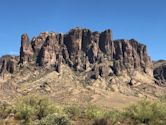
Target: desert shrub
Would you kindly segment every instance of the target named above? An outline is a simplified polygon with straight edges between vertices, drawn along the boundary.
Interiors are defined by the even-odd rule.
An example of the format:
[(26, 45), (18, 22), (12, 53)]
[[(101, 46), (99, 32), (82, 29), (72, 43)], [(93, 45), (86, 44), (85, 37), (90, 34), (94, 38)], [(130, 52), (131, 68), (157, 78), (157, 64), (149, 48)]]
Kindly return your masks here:
[(54, 113), (57, 113), (62, 114), (63, 112), (61, 108), (56, 106), (56, 105), (51, 102), (48, 98), (36, 96), (27, 96), (20, 100), (20, 102), (16, 104), (16, 112), (15, 110), (16, 114), (16, 119), (23, 120), (24, 122), (24, 124), (32, 124), (31, 122), (36, 120), (40, 120)]
[[(22, 121), (23, 125), (70, 125), (70, 120), (74, 121), (85, 120), (92, 122), (94, 121), (94, 125), (116, 125), (120, 123), (122, 123), (130, 125), (136, 125), (141, 123), (149, 125), (166, 125), (166, 103), (165, 99), (160, 99), (160, 101), (153, 101), (153, 102), (145, 100), (141, 101), (138, 103), (130, 106), (123, 112), (111, 109), (109, 110), (102, 109), (92, 105), (85, 107), (81, 107), (76, 105), (68, 106), (57, 105), (49, 100), (48, 98), (37, 96), (26, 96), (28, 97), (21, 98), (18, 103), (16, 103), (15, 109), (14, 111), (16, 120), (18, 120)], [(5, 117), (4, 118), (8, 116), (10, 112), (14, 112), (8, 109), (11, 109), (6, 105), (0, 105), (0, 115), (4, 115)]]
[(102, 118), (95, 119), (94, 124), (92, 125), (114, 125), (123, 119), (122, 118), (123, 113), (120, 112), (116, 110), (112, 109), (108, 111), (105, 111), (102, 117)]
[(110, 111), (106, 112), (104, 117), (108, 119), (109, 119), (109, 120), (111, 123), (113, 125), (120, 121), (122, 118), (122, 113), (116, 110), (112, 109)]
[(16, 108), (16, 116), (15, 117), (20, 120), (24, 120), (23, 123), (25, 124), (29, 124), (31, 122), (32, 118), (33, 114), (34, 116), (35, 111), (34, 107), (29, 106), (31, 105), (23, 104), (18, 104)]
[(75, 120), (81, 117), (83, 117), (83, 112), (84, 108), (76, 105), (72, 106), (69, 106), (65, 107), (64, 112), (65, 110), (65, 112), (69, 117), (71, 119)]
[(70, 122), (67, 116), (66, 115), (62, 115), (55, 113), (56, 114), (51, 114), (39, 121), (40, 122), (36, 125), (70, 125)]
[(164, 103), (166, 103), (166, 95), (163, 95), (159, 97), (160, 101)]
[(44, 117), (45, 117), (50, 114), (54, 113), (56, 108), (52, 105), (54, 104), (52, 104), (47, 100), (49, 99), (39, 99), (36, 105), (35, 106), (36, 110), (35, 115), (37, 116), (37, 120), (38, 118), (39, 120), (43, 118)]
[(96, 119), (101, 118), (105, 115), (105, 111), (95, 106), (89, 106), (84, 110), (84, 114), (85, 118), (92, 119)]
[(142, 123), (150, 125), (162, 125), (166, 124), (166, 107), (165, 103), (157, 102), (151, 102), (146, 100), (142, 100), (144, 101), (141, 101), (137, 104), (133, 105), (128, 108), (127, 109), (125, 113), (126, 117), (130, 118), (136, 123), (134, 124), (141, 123)]
[(0, 119), (5, 119), (12, 111), (12, 107), (8, 104), (5, 102), (0, 102)]

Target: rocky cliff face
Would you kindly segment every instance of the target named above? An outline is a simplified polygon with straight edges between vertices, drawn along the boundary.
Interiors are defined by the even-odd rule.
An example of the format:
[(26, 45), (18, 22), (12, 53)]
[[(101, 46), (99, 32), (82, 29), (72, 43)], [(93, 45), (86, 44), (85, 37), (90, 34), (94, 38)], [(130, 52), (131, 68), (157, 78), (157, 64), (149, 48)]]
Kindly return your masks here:
[(164, 60), (159, 60), (161, 61), (154, 62), (154, 76), (158, 81), (157, 80), (158, 84), (166, 86), (166, 61)]
[(18, 61), (18, 57), (7, 55), (8, 56), (3, 56), (0, 60), (0, 68), (1, 66), (0, 70), (0, 74), (2, 75), (6, 73), (12, 73), (10, 74), (15, 73), (13, 72), (17, 69), (16, 68)]
[[(112, 75), (117, 75), (122, 74), (124, 70), (128, 73), (132, 74), (132, 71), (136, 70), (145, 73), (150, 76), (153, 76), (152, 63), (147, 53), (146, 46), (140, 43), (133, 39), (129, 40), (112, 40), (112, 32), (110, 29), (102, 32), (93, 32), (88, 29), (75, 28), (71, 30), (66, 34), (50, 32), (52, 33), (43, 32), (37, 37), (35, 37), (30, 41), (27, 34), (23, 34), (21, 37), (20, 58), (18, 62), (20, 64), (35, 64), (36, 66), (50, 68), (54, 68), (57, 72), (61, 72), (61, 65), (62, 63), (66, 64), (70, 67), (79, 72), (85, 71), (89, 71), (89, 76), (92, 78), (104, 77), (105, 78)], [(17, 63), (14, 58), (11, 57), (3, 60), (1, 71), (1, 75), (5, 71), (12, 73), (15, 71)]]

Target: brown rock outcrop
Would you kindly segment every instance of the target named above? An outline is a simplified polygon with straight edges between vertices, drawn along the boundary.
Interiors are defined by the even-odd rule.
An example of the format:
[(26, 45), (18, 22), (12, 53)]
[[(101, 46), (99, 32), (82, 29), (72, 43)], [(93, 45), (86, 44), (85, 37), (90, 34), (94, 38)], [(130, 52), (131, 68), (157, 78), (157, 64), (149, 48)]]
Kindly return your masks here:
[(156, 82), (160, 85), (162, 85), (166, 86), (166, 61), (164, 60), (159, 60), (161, 61), (154, 62), (154, 69), (153, 74), (154, 72), (154, 76), (158, 81)]
[(58, 54), (59, 48), (58, 42), (56, 36), (56, 34), (54, 33), (50, 33), (43, 44), (39, 53), (39, 54), (37, 58), (37, 64), (38, 62), (39, 66), (42, 66), (47, 65), (47, 66), (55, 64), (56, 60), (56, 54)]
[(4, 75), (6, 73), (11, 73), (11, 74), (15, 72), (16, 70), (16, 68), (18, 61), (17, 57), (11, 56), (4, 56), (2, 59), (2, 63), (0, 69), (0, 75)]
[(98, 76), (105, 77), (115, 74), (116, 75), (120, 74), (124, 71), (130, 72), (134, 70), (139, 70), (137, 71), (143, 72), (153, 77), (152, 63), (147, 53), (146, 46), (137, 42), (137, 41), (133, 39), (129, 40), (112, 40), (112, 31), (109, 29), (102, 32), (93, 32), (88, 29), (75, 28), (71, 30), (66, 34), (58, 33), (53, 33), (55, 32), (49, 33), (45, 32), (40, 34), (38, 37), (35, 37), (30, 41), (27, 34), (23, 34), (21, 38), (20, 59), (20, 63), (30, 62), (34, 62), (36, 65), (46, 67), (55, 68), (56, 71), (61, 72), (61, 64), (63, 63), (67, 64), (71, 67), (80, 72), (86, 70), (90, 71), (97, 79)]
[(35, 55), (34, 56), (38, 55), (39, 52), (44, 42), (48, 36), (48, 33), (46, 32), (41, 33), (38, 37), (34, 37), (31, 42), (31, 44), (33, 51)]
[(24, 63), (32, 61), (33, 53), (31, 44), (29, 40), (29, 38), (27, 34), (23, 34), (21, 37), (21, 41), (20, 54), (20, 63)]
[(119, 74), (122, 70), (126, 69), (131, 70), (136, 69), (144, 72), (150, 75), (151, 76), (153, 76), (153, 72), (152, 71), (153, 65), (151, 61), (149, 56), (147, 54), (146, 46), (137, 42), (136, 40), (132, 39), (130, 40), (115, 40), (114, 43), (115, 46), (114, 47), (115, 50), (113, 54), (114, 64), (114, 66), (113, 67), (116, 74)]

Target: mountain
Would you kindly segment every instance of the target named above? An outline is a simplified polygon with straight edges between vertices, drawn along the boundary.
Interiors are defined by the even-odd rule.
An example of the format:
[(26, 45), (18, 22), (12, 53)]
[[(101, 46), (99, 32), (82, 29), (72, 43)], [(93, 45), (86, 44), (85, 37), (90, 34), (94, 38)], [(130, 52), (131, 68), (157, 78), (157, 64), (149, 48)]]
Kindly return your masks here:
[[(83, 29), (76, 27), (78, 28), (71, 29), (67, 34), (52, 32), (44, 32), (35, 37), (30, 40), (27, 34), (25, 32), (21, 37), (20, 55), (18, 56), (5, 55), (0, 58), (0, 124), (5, 125), (22, 125), (26, 124), (31, 125), (51, 125), (55, 124), (62, 125), (127, 125), (133, 125), (141, 123), (145, 125), (154, 124), (165, 124), (165, 100), (166, 87), (166, 61), (162, 60), (156, 62), (152, 62), (147, 52), (147, 46), (133, 39), (127, 40), (123, 39), (115, 40), (112, 39), (112, 31), (109, 29), (102, 32), (94, 32), (88, 29)], [(125, 108), (128, 107), (126, 111), (121, 111)], [(127, 106), (138, 103), (138, 105)]]
[[(46, 94), (53, 98), (58, 102), (65, 103), (78, 103), (82, 104), (91, 103), (110, 107), (111, 106), (124, 106), (129, 103), (138, 100), (142, 97), (156, 98), (166, 91), (164, 87), (160, 86), (159, 81), (165, 79), (165, 74), (159, 73), (160, 69), (156, 69), (156, 62), (155, 65), (155, 69), (153, 72), (153, 63), (148, 55), (146, 46), (133, 39), (127, 40), (122, 39), (118, 40), (112, 40), (112, 31), (109, 29), (102, 32), (94, 32), (88, 29), (84, 29), (78, 28), (71, 29), (67, 34), (51, 32), (44, 32), (30, 40), (26, 33), (21, 36), (21, 44), (19, 57), (11, 56), (6, 56), (2, 57), (0, 63), (1, 67), (0, 72), (0, 87), (1, 89), (0, 96), (2, 100), (7, 100), (14, 101), (15, 98), (19, 96), (38, 93), (39, 94)], [(152, 75), (154, 71), (155, 77)], [(161, 83), (164, 84), (165, 80)], [(112, 103), (109, 102), (113, 99)]]
[[(27, 34), (23, 34), (21, 37), (20, 58), (18, 64), (27, 64), (33, 62), (38, 66), (41, 66), (53, 68), (59, 72), (60, 72), (61, 63), (66, 64), (75, 69), (76, 71), (81, 72), (86, 70), (90, 67), (90, 71), (94, 71), (94, 77), (98, 77), (99, 74), (102, 77), (106, 77), (110, 75), (110, 73), (117, 75), (122, 73), (122, 71), (130, 71), (137, 70), (146, 74), (152, 76), (152, 63), (147, 53), (146, 46), (137, 42), (137, 41), (133, 39), (129, 40), (112, 40), (112, 32), (110, 29), (100, 33), (98, 32), (93, 32), (87, 29), (76, 28), (71, 30), (66, 34), (57, 34), (53, 32), (51, 33), (42, 33), (37, 37), (35, 37), (30, 41)], [(11, 61), (11, 67), (15, 68), (15, 64), (14, 59), (7, 59), (6, 62)], [(9, 70), (5, 68), (1, 70), (5, 70), (10, 73), (13, 72)], [(6, 71), (1, 71), (2, 73)]]

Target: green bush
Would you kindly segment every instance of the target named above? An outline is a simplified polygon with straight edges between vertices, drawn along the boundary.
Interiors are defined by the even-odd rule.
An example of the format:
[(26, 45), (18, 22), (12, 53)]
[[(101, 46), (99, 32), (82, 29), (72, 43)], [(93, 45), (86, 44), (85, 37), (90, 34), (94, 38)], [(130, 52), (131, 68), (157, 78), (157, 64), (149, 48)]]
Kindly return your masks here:
[(17, 119), (25, 121), (24, 122), (24, 124), (31, 124), (29, 123), (33, 124), (31, 122), (36, 120), (40, 120), (54, 113), (57, 113), (62, 114), (63, 112), (61, 108), (56, 106), (55, 104), (54, 104), (47, 98), (36, 96), (28, 96), (21, 99), (20, 99), (21, 101), (20, 102), (16, 104), (16, 115), (15, 115)]
[(160, 101), (164, 103), (166, 103), (166, 95), (163, 95), (159, 97)]
[(109, 111), (105, 111), (105, 113), (104, 113), (102, 118), (95, 119), (94, 124), (92, 125), (114, 125), (118, 123), (118, 122), (122, 120), (122, 113), (116, 110), (112, 109)]
[(94, 120), (94, 125), (115, 125), (123, 123), (125, 124), (132, 125), (142, 124), (142, 123), (146, 125), (166, 125), (166, 104), (165, 97), (164, 97), (158, 101), (149, 101), (145, 100), (141, 101), (138, 103), (130, 106), (123, 112), (111, 109), (109, 110), (102, 109), (92, 105), (86, 107), (76, 106), (78, 105), (67, 106), (57, 105), (49, 100), (49, 99), (45, 97), (35, 96), (26, 96), (28, 97), (21, 98), (19, 99), (13, 108), (9, 105), (5, 103), (0, 103), (0, 121), (2, 122), (7, 119), (5, 118), (10, 118), (10, 113), (14, 113), (15, 118), (14, 120), (19, 122), (23, 124), (24, 125), (71, 125), (70, 120), (75, 121), (80, 121), (84, 120), (88, 122), (93, 122)]
[(122, 119), (122, 113), (116, 110), (111, 109), (113, 110), (106, 112), (106, 113), (104, 117), (108, 119), (109, 119), (110, 122), (111, 120), (112, 125), (116, 124), (116, 123)]
[(12, 114), (12, 107), (10, 105), (5, 102), (0, 102), (0, 119), (5, 119), (11, 112)]
[(70, 122), (67, 116), (63, 115), (61, 115), (56, 113), (54, 114), (48, 115), (48, 116), (39, 121), (40, 122), (36, 125), (70, 125)]
[(101, 118), (105, 115), (105, 111), (95, 106), (89, 106), (84, 110), (84, 114), (86, 118), (91, 119), (96, 119)]
[(162, 125), (166, 124), (166, 107), (165, 103), (157, 102), (153, 102), (153, 103), (149, 101), (143, 100), (145, 101), (140, 101), (138, 104), (130, 106), (127, 110), (125, 115), (127, 116), (125, 117), (131, 118), (136, 124), (138, 123), (142, 123), (150, 125)]
[(65, 112), (69, 117), (70, 119), (77, 120), (79, 118), (83, 117), (83, 110), (85, 109), (76, 105), (73, 106), (69, 106), (65, 107), (64, 112), (65, 110)]
[(23, 104), (19, 104), (18, 106), (17, 104), (16, 111), (16, 116), (15, 117), (20, 120), (24, 120), (23, 123), (26, 124), (30, 124), (30, 123), (32, 120), (33, 115), (35, 114), (35, 110), (34, 107), (29, 106), (31, 105)]

